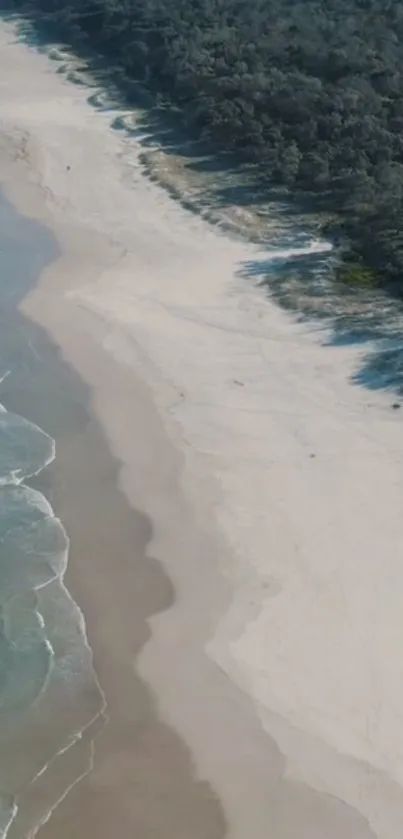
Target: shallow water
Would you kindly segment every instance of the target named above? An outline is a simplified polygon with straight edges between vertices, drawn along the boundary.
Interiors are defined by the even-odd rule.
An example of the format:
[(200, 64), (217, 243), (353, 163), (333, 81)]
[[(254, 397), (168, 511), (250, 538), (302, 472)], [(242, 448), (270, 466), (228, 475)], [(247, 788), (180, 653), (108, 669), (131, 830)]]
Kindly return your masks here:
[[(5, 404), (0, 406), (0, 838), (22, 836), (17, 823), (24, 824), (24, 835), (34, 836), (63, 793), (63, 789), (44, 795), (28, 825), (24, 812), (24, 801), (37, 778), (52, 776), (54, 762), (71, 751), (101, 712), (103, 700), (92, 666), (92, 654), (87, 642), (83, 616), (63, 584), (68, 558), (69, 541), (63, 525), (55, 515), (49, 502), (42, 493), (24, 483), (45, 469), (55, 457), (55, 445), (51, 435), (27, 418), (7, 410), (7, 391), (11, 382), (15, 391), (24, 390), (24, 405), (29, 413), (31, 363), (44, 365), (31, 343), (30, 330), (18, 312), (18, 304), (45, 266), (55, 259), (57, 249), (50, 234), (34, 222), (21, 218), (0, 193), (0, 367)], [(69, 787), (76, 781), (73, 773), (67, 771), (64, 783)], [(88, 770), (91, 753), (89, 748), (87, 762)]]

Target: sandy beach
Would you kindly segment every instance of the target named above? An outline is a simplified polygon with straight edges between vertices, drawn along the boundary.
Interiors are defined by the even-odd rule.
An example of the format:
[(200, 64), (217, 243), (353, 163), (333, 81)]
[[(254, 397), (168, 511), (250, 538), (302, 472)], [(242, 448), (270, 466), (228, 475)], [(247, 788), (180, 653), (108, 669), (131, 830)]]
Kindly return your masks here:
[[(19, 212), (43, 223), (55, 235), (61, 254), (22, 303), (20, 311), (49, 337), (37, 340), (36, 351), (48, 364), (43, 393), (50, 399), (69, 393), (70, 424), (47, 427), (46, 399), (38, 399), (36, 421), (56, 439), (57, 456), (43, 487), (72, 539), (67, 584), (84, 614), (96, 670), (107, 704), (107, 724), (95, 741), (92, 771), (73, 787), (38, 834), (45, 839), (119, 835), (149, 839), (400, 839), (403, 820), (403, 659), (401, 654), (403, 575), (403, 439), (400, 412), (391, 410), (392, 397), (352, 386), (350, 379), (361, 359), (358, 349), (324, 346), (324, 331), (295, 321), (271, 302), (264, 290), (242, 277), (246, 264), (268, 258), (259, 247), (236, 241), (184, 209), (144, 175), (137, 141), (111, 129), (112, 113), (92, 109), (87, 88), (69, 83), (46, 54), (21, 42), (11, 24), (0, 26), (0, 184)], [(31, 835), (22, 820), (10, 833), (10, 839)]]

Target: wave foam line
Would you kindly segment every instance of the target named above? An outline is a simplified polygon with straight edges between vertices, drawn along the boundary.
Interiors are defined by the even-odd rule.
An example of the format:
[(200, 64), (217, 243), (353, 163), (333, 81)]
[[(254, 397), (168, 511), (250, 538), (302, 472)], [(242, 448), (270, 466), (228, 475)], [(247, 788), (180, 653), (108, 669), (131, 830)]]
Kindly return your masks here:
[[(70, 541), (62, 522), (57, 518), (62, 528), (66, 539), (66, 561), (64, 569), (60, 575), (56, 574), (44, 584), (33, 588), (37, 590), (45, 587), (58, 578), (60, 585), (71, 604), (75, 613), (83, 642), (89, 654), (89, 664), (101, 701), (100, 709), (80, 730), (73, 733), (66, 744), (62, 748), (57, 750), (55, 754), (36, 774), (24, 789), (20, 790), (13, 803), (13, 809), (9, 820), (2, 831), (0, 839), (6, 839), (10, 828), (13, 823), (18, 812), (18, 799), (35, 781), (39, 777), (44, 774), (55, 760), (62, 754), (71, 748), (83, 735), (86, 730), (99, 718), (104, 716), (107, 723), (106, 708), (106, 697), (101, 687), (93, 665), (93, 652), (88, 639), (84, 614), (73, 598), (64, 582), (65, 573), (67, 569)], [(56, 458), (56, 447), (55, 440), (45, 433), (39, 426), (26, 420), (31, 426), (47, 436), (51, 442), (50, 453), (41, 466), (33, 473), (21, 475), (22, 469), (11, 471), (11, 477), (3, 485), (21, 485), (26, 478), (36, 476)], [(90, 772), (91, 767), (71, 784), (60, 799), (51, 809), (47, 815), (46, 820), (47, 822), (58, 805), (66, 796), (71, 789), (79, 780)], [(34, 491), (43, 498), (44, 506), (49, 512), (48, 518), (56, 518), (52, 506), (40, 492)], [(36, 614), (41, 625), (45, 628), (45, 622), (41, 613), (35, 610)], [(27, 838), (34, 837), (43, 823), (37, 825)], [(54, 658), (54, 651), (50, 641), (46, 639), (50, 652)], [(46, 679), (39, 696), (42, 695), (48, 680)], [(91, 741), (92, 752), (94, 749), (94, 741)]]

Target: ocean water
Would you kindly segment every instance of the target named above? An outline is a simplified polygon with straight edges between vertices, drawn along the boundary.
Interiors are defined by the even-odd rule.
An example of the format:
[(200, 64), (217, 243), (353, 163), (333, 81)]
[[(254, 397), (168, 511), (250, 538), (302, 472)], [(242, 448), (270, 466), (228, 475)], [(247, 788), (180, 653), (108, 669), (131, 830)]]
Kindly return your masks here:
[[(32, 339), (32, 329), (17, 310), (19, 302), (36, 281), (43, 268), (57, 256), (57, 248), (49, 233), (34, 222), (21, 218), (0, 193), (0, 398), (4, 402), (0, 406), (0, 839), (35, 836), (58, 802), (91, 765), (91, 738), (79, 760), (73, 760), (71, 752), (84, 741), (85, 734), (102, 713), (103, 698), (94, 673), (82, 614), (63, 583), (69, 552), (68, 535), (45, 496), (28, 482), (52, 463), (57, 453), (52, 436), (27, 416), (20, 415), (7, 405), (7, 396), (25, 406), (25, 413), (38, 414), (36, 400), (45, 393), (35, 387), (40, 369), (43, 378), (47, 376), (46, 358), (41, 358)], [(52, 383), (51, 379), (41, 414), (44, 418), (62, 414), (64, 405), (52, 406)], [(34, 806), (32, 789), (38, 790)]]

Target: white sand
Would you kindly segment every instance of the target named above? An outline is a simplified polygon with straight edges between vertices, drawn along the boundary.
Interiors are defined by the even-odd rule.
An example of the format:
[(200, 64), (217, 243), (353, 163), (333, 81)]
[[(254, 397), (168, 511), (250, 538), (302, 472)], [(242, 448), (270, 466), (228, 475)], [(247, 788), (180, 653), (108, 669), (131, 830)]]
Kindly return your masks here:
[[(180, 620), (163, 614), (153, 621), (153, 638), (141, 659), (142, 672), (160, 696), (161, 712), (187, 740), (226, 805), (232, 837), (267, 837), (267, 823), (255, 824), (241, 803), (248, 792), (222, 779), (226, 762), (230, 779), (232, 756), (215, 752), (198, 729), (188, 705), (181, 707), (154, 655), (157, 644), (181, 646), (184, 631), (197, 636), (210, 623), (210, 637), (203, 639), (209, 656), (254, 702), (262, 722), (285, 756), (288, 792), (267, 790), (267, 806), (275, 810), (272, 839), (309, 839), (331, 836), (328, 822), (321, 824), (321, 805), (310, 799), (311, 820), (304, 825), (295, 784), (302, 783), (347, 803), (366, 818), (350, 833), (335, 819), (335, 836), (401, 838), (403, 819), (403, 480), (403, 435), (400, 415), (390, 410), (391, 396), (374, 395), (351, 385), (348, 379), (359, 363), (357, 351), (323, 347), (324, 334), (292, 322), (257, 287), (237, 274), (247, 260), (265, 257), (253, 247), (232, 241), (182, 209), (141, 173), (136, 142), (110, 130), (111, 114), (95, 112), (87, 103), (87, 90), (67, 83), (46, 56), (13, 41), (12, 28), (3, 24), (0, 34), (0, 127), (4, 149), (22, 137), (26, 164), (1, 172), (15, 203), (52, 226), (70, 259), (64, 271), (61, 260), (58, 285), (47, 284), (47, 307), (61, 298), (80, 323), (93, 324), (106, 352), (148, 383), (166, 432), (181, 459), (181, 484), (195, 529), (208, 534), (209, 553), (183, 557), (177, 568), (169, 566), (182, 608)], [(170, 511), (168, 498), (153, 496), (151, 480), (136, 497), (157, 525), (153, 553), (164, 562)], [(122, 479), (128, 494), (135, 483), (106, 390), (95, 402), (112, 446), (126, 464)], [(57, 317), (52, 320), (39, 291), (25, 309), (44, 321), (57, 341)], [(186, 580), (193, 572), (199, 580), (199, 603), (186, 601)], [(231, 703), (221, 697), (223, 749), (230, 748), (225, 714), (231, 715)], [(218, 590), (231, 591), (230, 601), (223, 594), (221, 612), (211, 583), (215, 575)], [(41, 186), (46, 201), (40, 205), (26, 183)], [(264, 769), (255, 768), (262, 784), (260, 804), (264, 810)], [(199, 673), (188, 672), (197, 694)], [(214, 705), (216, 695), (206, 690), (206, 700)], [(253, 766), (253, 745), (244, 766)]]

